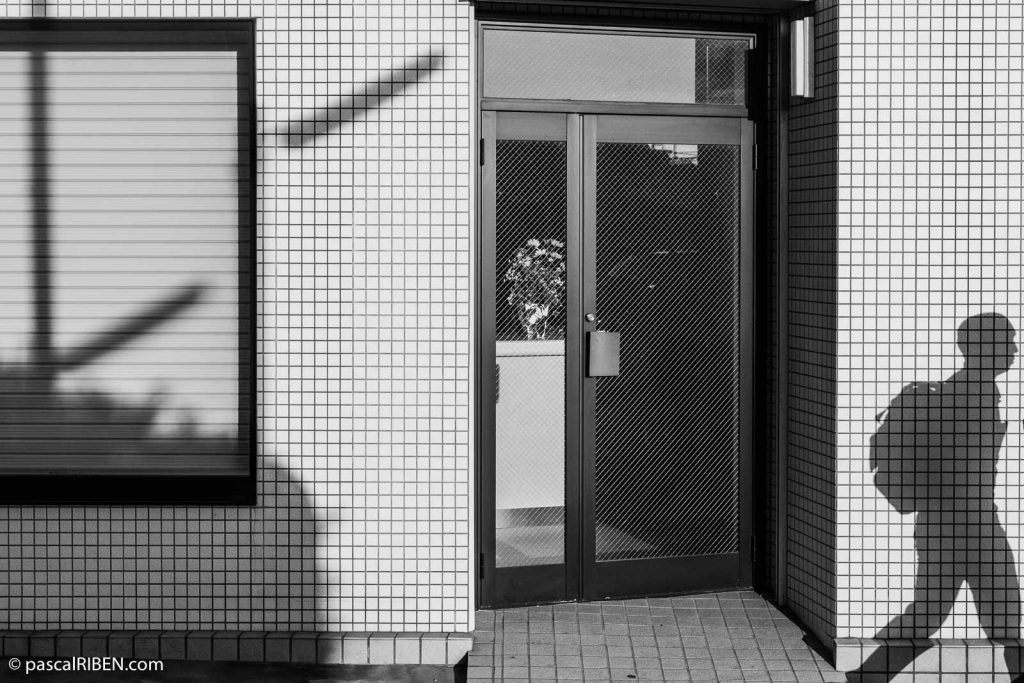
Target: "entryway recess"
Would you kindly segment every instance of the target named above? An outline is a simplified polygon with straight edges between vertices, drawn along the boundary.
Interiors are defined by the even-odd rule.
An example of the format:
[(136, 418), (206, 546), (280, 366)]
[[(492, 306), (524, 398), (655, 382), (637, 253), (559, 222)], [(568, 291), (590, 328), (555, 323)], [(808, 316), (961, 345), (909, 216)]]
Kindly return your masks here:
[(751, 582), (751, 439), (753, 331), (754, 125), (746, 115), (747, 63), (753, 36), (640, 30), (624, 31), (483, 23), (480, 30), (481, 98), (479, 381), (480, 604), (485, 607), (670, 594), (744, 586)]

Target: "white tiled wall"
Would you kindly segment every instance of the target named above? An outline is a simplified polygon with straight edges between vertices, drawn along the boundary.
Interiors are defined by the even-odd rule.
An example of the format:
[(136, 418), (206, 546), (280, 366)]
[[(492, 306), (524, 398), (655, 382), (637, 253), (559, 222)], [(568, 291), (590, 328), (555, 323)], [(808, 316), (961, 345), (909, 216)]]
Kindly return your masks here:
[[(456, 0), (222, 2), (157, 0), (54, 0), (0, 4), (0, 17), (257, 18), (259, 325), (258, 339), (259, 501), (258, 507), (0, 507), (0, 627), (14, 629), (209, 629), (403, 631), (465, 631), (472, 627), (470, 388), (470, 256), (471, 198), (470, 5)], [(283, 128), (326, 107), (316, 130), (331, 129), (293, 148)], [(373, 85), (380, 77), (407, 83), (391, 90)]]
[[(870, 638), (911, 600), (915, 566), (913, 515), (899, 516), (875, 490), (868, 465), (868, 440), (877, 428), (875, 417), (908, 382), (946, 378), (962, 364), (956, 345), (956, 327), (965, 317), (984, 311), (1002, 312), (1020, 329), (1024, 322), (1024, 206), (1022, 202), (1024, 123), (1024, 3), (1014, 0), (981, 2), (943, 1), (840, 0), (839, 9), (837, 300), (837, 636)], [(1001, 380), (1003, 418), (1009, 422), (995, 494), (1019, 568), (1022, 546), (1021, 428), (1023, 390), (1020, 360)], [(939, 638), (984, 638), (969, 591), (963, 588)]]

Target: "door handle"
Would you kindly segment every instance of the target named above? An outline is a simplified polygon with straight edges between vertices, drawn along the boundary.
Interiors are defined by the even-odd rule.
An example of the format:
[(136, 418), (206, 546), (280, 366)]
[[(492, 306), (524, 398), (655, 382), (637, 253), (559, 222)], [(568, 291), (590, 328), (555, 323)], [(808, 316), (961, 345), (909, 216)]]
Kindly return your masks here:
[(620, 375), (619, 364), (620, 332), (592, 331), (587, 333), (587, 377), (616, 376)]

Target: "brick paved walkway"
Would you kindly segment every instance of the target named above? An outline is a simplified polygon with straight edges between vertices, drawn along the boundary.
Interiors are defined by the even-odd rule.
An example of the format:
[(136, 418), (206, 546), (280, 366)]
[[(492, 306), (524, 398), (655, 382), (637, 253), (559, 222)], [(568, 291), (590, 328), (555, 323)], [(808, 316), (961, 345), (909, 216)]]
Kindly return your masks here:
[(808, 643), (814, 640), (757, 593), (744, 591), (680, 597), (580, 603), (477, 612), (474, 647), (469, 656), (467, 674), (468, 681), (561, 680), (614, 681), (756, 681), (842, 682), (847, 678), (837, 672)]

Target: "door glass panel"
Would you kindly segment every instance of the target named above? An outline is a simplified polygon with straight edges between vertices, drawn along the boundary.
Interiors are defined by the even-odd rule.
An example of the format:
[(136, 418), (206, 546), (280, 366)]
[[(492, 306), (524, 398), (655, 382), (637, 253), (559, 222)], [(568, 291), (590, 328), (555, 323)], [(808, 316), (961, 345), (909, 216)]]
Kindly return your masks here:
[(738, 552), (739, 380), (739, 295), (740, 147), (732, 145), (688, 145), (598, 142), (596, 154), (596, 300), (600, 329), (621, 333), (620, 375), (596, 378), (595, 435), (595, 476), (596, 552), (598, 561), (726, 554)]
[(495, 232), (496, 276), (495, 326), (496, 350), (495, 460), (496, 567), (560, 564), (564, 562), (565, 527), (565, 325), (566, 279), (565, 256), (567, 208), (567, 146), (565, 140), (496, 140), (495, 180), (496, 202)]
[(709, 37), (705, 38), (637, 33), (616, 34), (562, 30), (519, 30), (503, 28), (487, 28), (484, 33), (484, 97), (691, 104), (702, 103), (741, 105), (745, 103), (746, 52), (751, 45), (748, 37)]

